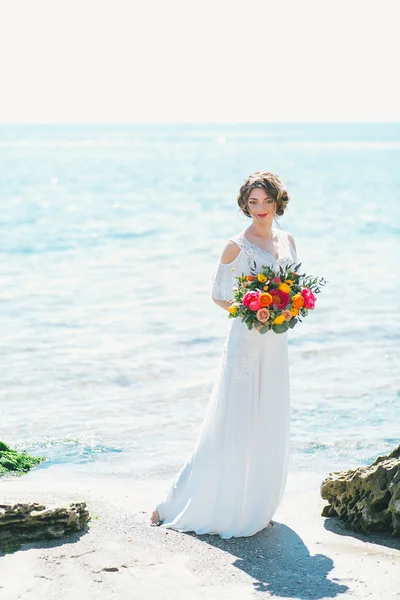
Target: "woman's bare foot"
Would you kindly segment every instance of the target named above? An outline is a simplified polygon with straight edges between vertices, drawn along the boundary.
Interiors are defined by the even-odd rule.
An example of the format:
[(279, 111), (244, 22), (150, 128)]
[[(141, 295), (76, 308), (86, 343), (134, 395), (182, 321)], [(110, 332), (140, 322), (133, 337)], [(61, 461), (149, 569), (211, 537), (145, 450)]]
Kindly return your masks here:
[(152, 526), (156, 526), (160, 524), (160, 518), (158, 510), (157, 509), (153, 511), (151, 519), (151, 524)]

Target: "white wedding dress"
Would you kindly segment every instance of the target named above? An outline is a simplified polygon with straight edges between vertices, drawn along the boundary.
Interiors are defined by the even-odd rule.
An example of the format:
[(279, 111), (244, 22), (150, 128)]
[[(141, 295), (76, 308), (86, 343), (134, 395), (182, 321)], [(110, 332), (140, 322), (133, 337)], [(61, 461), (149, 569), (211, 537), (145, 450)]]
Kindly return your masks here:
[[(217, 373), (205, 414), (193, 451), (174, 478), (163, 499), (156, 507), (160, 515), (161, 526), (182, 532), (191, 531), (197, 534), (218, 534), (223, 538), (250, 536), (266, 527), (277, 509), (283, 495), (287, 477), (289, 453), (290, 405), (287, 333), (277, 334), (271, 330), (264, 334), (249, 329), (240, 319), (231, 319)], [(241, 248), (238, 257), (229, 264), (218, 263), (212, 277), (212, 297), (222, 300), (232, 299), (232, 288), (237, 282), (234, 275), (251, 274), (250, 268), (256, 263), (256, 272), (260, 272), (262, 264), (270, 266), (277, 272), (278, 267), (297, 262), (296, 253), (284, 230), (273, 229), (277, 258), (247, 240), (243, 232), (230, 239)]]

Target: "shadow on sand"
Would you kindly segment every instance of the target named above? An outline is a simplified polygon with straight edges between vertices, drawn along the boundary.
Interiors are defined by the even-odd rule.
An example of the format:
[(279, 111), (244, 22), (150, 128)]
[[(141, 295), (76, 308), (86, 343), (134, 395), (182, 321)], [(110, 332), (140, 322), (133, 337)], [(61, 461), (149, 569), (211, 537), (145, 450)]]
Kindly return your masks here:
[(35, 540), (9, 539), (0, 541), (0, 558), (6, 555), (19, 551), (25, 551), (34, 548), (51, 548), (60, 546), (64, 546), (68, 544), (74, 544), (79, 541), (81, 537), (89, 532), (89, 528), (87, 523), (81, 531), (65, 534), (59, 538), (46, 538)]
[(199, 540), (237, 557), (233, 565), (255, 579), (254, 586), (255, 591), (268, 593), (275, 596), (311, 600), (326, 598), (333, 598), (348, 591), (348, 586), (341, 584), (336, 580), (327, 577), (334, 565), (333, 560), (322, 554), (311, 555), (302, 540), (292, 529), (281, 523), (274, 521), (273, 528), (266, 528), (250, 537), (223, 539), (218, 535), (197, 535), (193, 533), (188, 533)]
[(324, 524), (325, 529), (338, 535), (351, 537), (361, 541), (375, 544), (398, 550), (400, 551), (400, 537), (391, 537), (390, 533), (381, 532), (369, 533), (356, 532), (346, 527), (338, 517), (326, 517)]

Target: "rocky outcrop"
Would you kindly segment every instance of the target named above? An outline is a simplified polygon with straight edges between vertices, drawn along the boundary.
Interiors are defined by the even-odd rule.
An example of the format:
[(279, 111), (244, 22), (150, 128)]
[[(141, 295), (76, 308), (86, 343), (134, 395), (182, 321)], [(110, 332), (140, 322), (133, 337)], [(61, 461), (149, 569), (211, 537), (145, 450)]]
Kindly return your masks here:
[(85, 502), (76, 502), (61, 507), (45, 505), (35, 502), (7, 504), (0, 504), (0, 547), (5, 547), (11, 543), (18, 543), (43, 539), (60, 538), (67, 534), (83, 531), (90, 518)]
[(366, 532), (388, 531), (394, 536), (400, 536), (400, 446), (387, 456), (380, 456), (371, 465), (347, 471), (330, 473), (321, 484), (321, 497), (328, 501), (329, 505), (325, 506), (322, 512), (322, 516), (338, 516), (347, 528), (357, 531)]
[(22, 473), (29, 471), (35, 466), (47, 459), (43, 456), (31, 456), (24, 452), (19, 452), (11, 448), (5, 443), (0, 441), (0, 477), (11, 472)]

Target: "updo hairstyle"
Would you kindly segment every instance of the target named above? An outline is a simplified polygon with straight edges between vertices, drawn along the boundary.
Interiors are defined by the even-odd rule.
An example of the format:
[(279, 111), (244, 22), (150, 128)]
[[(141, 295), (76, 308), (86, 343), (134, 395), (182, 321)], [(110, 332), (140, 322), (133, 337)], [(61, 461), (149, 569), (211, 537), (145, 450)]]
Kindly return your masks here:
[(240, 189), (237, 199), (238, 206), (246, 216), (251, 217), (247, 207), (247, 203), (250, 192), (252, 188), (259, 188), (264, 189), (267, 194), (276, 201), (276, 215), (281, 216), (283, 215), (290, 198), (285, 186), (280, 178), (276, 175), (267, 171), (262, 171), (260, 170), (247, 177)]

